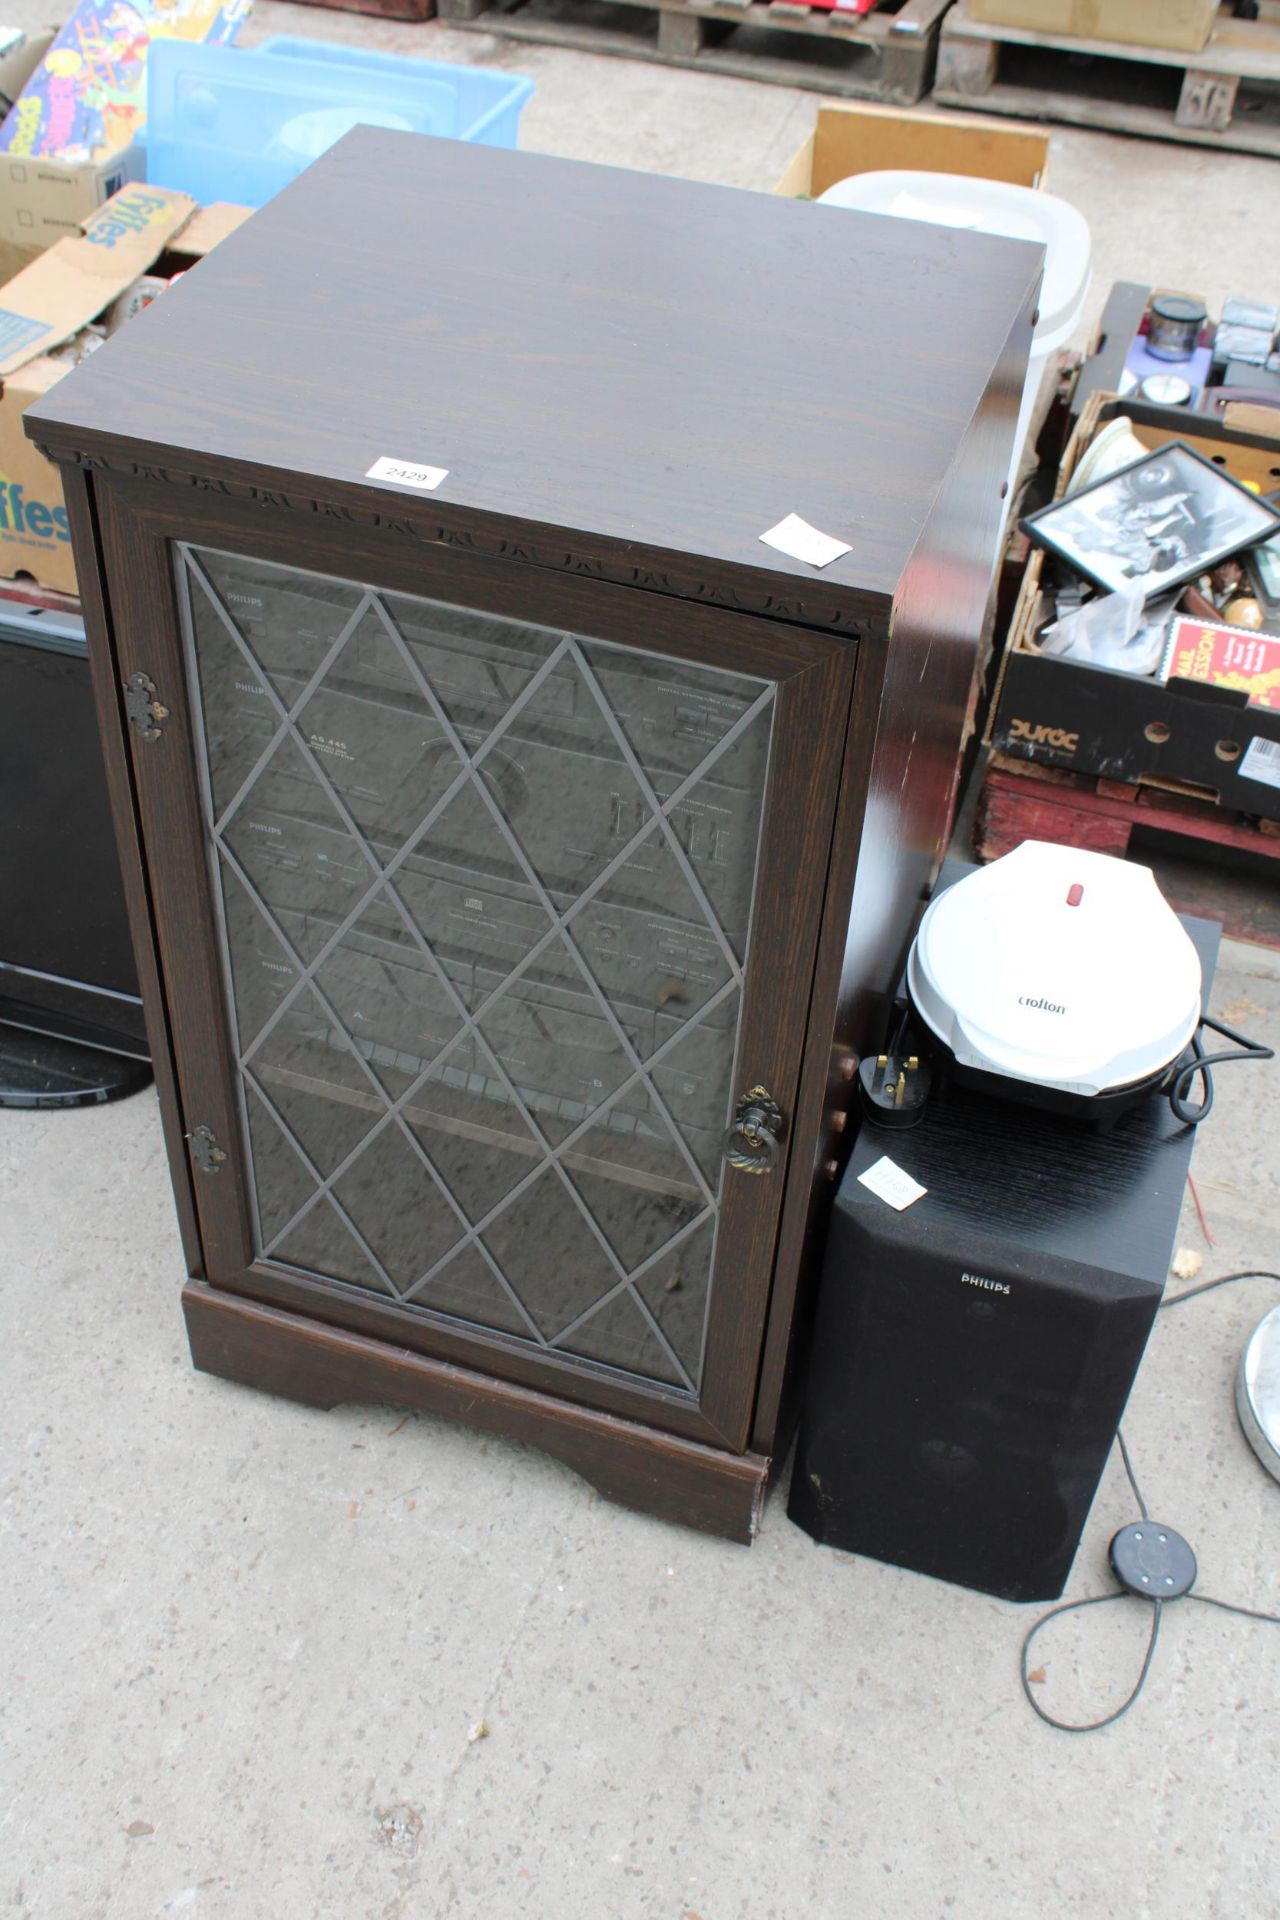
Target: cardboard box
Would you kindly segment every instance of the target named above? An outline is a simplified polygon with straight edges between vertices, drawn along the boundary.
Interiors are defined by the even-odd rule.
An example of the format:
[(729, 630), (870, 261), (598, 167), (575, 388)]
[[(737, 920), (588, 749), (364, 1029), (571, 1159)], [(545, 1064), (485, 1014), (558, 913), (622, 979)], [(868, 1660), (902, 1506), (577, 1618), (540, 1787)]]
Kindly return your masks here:
[(134, 144), (108, 160), (76, 166), (56, 160), (15, 159), (0, 153), (0, 240), (27, 250), (43, 250), (59, 240), (77, 235), (88, 218), (126, 185), (143, 180), (145, 169), (144, 149)]
[[(1082, 415), (1088, 403), (1096, 394), (1117, 395), (1131, 345), (1153, 299), (1164, 293), (1206, 301), (1194, 286), (1156, 287), (1121, 280), (1112, 285), (1088, 354), (1080, 369), (1068, 407), (1072, 418)], [(1207, 414), (1195, 401), (1189, 406), (1165, 406), (1162, 413), (1178, 437), (1194, 436), (1207, 417), (1219, 417), (1226, 426), (1265, 437), (1280, 433), (1280, 410), (1246, 398), (1231, 400), (1228, 389), (1217, 389), (1218, 414)], [(1169, 362), (1163, 370), (1175, 375), (1188, 371), (1182, 362)], [(1211, 336), (1217, 331), (1211, 319), (1207, 332)]]
[[(1280, 820), (1280, 711), (1251, 704), (1246, 690), (1174, 677), (1166, 683), (1040, 653), (1035, 638), (1052, 613), (1041, 583), (1048, 555), (1033, 548), (1015, 608), (985, 740), (1003, 754), (1130, 784), (1143, 784), (1215, 800), (1227, 808)], [(1154, 449), (1176, 438), (1264, 493), (1280, 486), (1280, 412), (1273, 416), (1268, 432), (1243, 431), (1201, 416), (1193, 428), (1169, 421), (1169, 410), (1114, 396), (1095, 395), (1088, 403), (1063, 455), (1054, 496), (1061, 499), (1080, 458), (1102, 426), (1119, 415), (1128, 417), (1144, 446)]]
[(1178, 51), (1203, 50), (1212, 35), (1219, 0), (968, 0), (968, 17), (976, 22), (1013, 26), (1040, 33)]
[(38, 251), (17, 247), (0, 238), (0, 288), (38, 257)]
[(71, 359), (53, 357), (157, 263), (165, 278), (193, 264), (249, 215), (249, 210), (219, 206), (201, 210), (188, 196), (162, 188), (130, 186), (89, 218), (77, 235), (52, 245), (0, 290), (0, 556), (0, 575), (26, 577), (43, 587), (70, 593), (76, 590), (68, 523), (59, 473), (24, 436), (21, 417), (29, 405), (71, 370)]
[[(78, 234), (85, 219), (128, 182), (144, 177), (144, 157), (142, 147), (131, 145), (123, 152), (98, 161), (78, 166), (55, 160), (0, 153), (0, 242), (28, 251), (41, 250), (61, 238)], [(14, 102), (40, 65), (57, 34), (52, 28), (26, 36), (22, 45), (0, 59), (0, 106)]]
[(797, 152), (773, 190), (783, 196), (816, 198), (836, 182), (866, 171), (909, 169), (996, 180), (1031, 187), (1045, 185), (1050, 140), (1043, 130), (1004, 120), (983, 120), (967, 113), (953, 117), (915, 111), (906, 113), (875, 105), (823, 103), (819, 108), (814, 133)]

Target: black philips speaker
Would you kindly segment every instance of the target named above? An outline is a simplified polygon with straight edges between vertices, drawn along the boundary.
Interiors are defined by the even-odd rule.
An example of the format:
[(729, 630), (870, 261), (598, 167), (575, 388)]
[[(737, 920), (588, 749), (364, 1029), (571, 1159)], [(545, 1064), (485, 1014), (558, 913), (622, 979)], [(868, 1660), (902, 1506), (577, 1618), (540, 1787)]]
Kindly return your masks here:
[[(952, 1088), (934, 1094), (922, 1123), (907, 1132), (864, 1124), (840, 1187), (824, 1262), (788, 1513), (816, 1540), (1013, 1600), (1047, 1600), (1061, 1594), (1155, 1316), (1171, 1257), (1194, 1134), (1154, 1097), (1103, 1134), (1079, 1122)], [(899, 1213), (860, 1179), (885, 1155), (927, 1191)], [(1200, 951), (1208, 989), (1219, 930), (1205, 923), (1186, 922)]]

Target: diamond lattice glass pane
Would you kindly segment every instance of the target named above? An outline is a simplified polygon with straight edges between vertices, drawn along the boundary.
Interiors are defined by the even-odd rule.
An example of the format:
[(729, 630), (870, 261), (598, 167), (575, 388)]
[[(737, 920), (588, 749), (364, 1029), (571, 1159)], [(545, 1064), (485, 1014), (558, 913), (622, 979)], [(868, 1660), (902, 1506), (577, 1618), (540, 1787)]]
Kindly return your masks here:
[(470, 784), (445, 808), (395, 874), (397, 892), (466, 1004), (474, 1012), (553, 925), (549, 915), (509, 849), (480, 793)]
[(529, 1337), (529, 1324), (477, 1248), (472, 1244), (461, 1249), (423, 1286), (412, 1291), (414, 1304), (493, 1330)]
[(552, 1338), (603, 1297), (618, 1282), (616, 1272), (557, 1176), (550, 1169), (513, 1200), (482, 1235), (483, 1242), (544, 1337)]
[(307, 961), (313, 960), (374, 879), (373, 870), (313, 775), (296, 743), (283, 739), (226, 826), (223, 838), (285, 934)]
[(628, 1273), (669, 1241), (704, 1209), (705, 1201), (687, 1161), (651, 1097), (637, 1088), (614, 1104), (564, 1154), (562, 1164)]
[(412, 1094), (404, 1109), (405, 1121), (473, 1224), (480, 1222), (545, 1156), (499, 1076), (492, 1055), (472, 1040), (463, 1040)]
[(228, 624), (200, 583), (192, 582), (190, 598), (193, 640), (206, 733), (208, 773), (216, 817), (224, 812), (271, 743), (281, 720), (267, 693), (262, 676), (228, 629)]
[(195, 560), (285, 706), (291, 707), (361, 603), (362, 587), (239, 556), (196, 549)]
[(199, 549), (179, 565), (221, 896), (259, 1215), (271, 1257), (359, 1287), (409, 1295), (412, 1307), (573, 1352), (658, 1382), (699, 1377), (725, 1124), (732, 1095), (741, 1000), (734, 977), (746, 954), (772, 714), (764, 682), (497, 617)]
[(249, 1087), (246, 1091), (246, 1105), (255, 1188), (264, 1244), (269, 1244), (294, 1218), (316, 1190), (316, 1183), (256, 1092)]
[(643, 1057), (654, 1051), (671, 1022), (691, 1018), (732, 978), (730, 964), (666, 839), (655, 834), (648, 839), (571, 921), (571, 936)]
[(745, 676), (667, 659), (655, 660), (619, 649), (585, 641), (580, 648), (632, 750), (656, 788), (659, 775), (687, 776), (711, 753), (765, 690), (765, 683)]
[(484, 762), (484, 775), (539, 879), (559, 909), (566, 908), (626, 843), (650, 812), (637, 783), (595, 700), (591, 697), (575, 663), (566, 657), (531, 697), (503, 742), (509, 757), (505, 779), (502, 762)]
[(282, 1263), (381, 1294), (395, 1296), (369, 1260), (329, 1199), (324, 1195), (303, 1217), (273, 1250), (272, 1258)]
[(684, 1384), (677, 1369), (632, 1297), (625, 1290), (608, 1302), (558, 1344), (564, 1350), (641, 1376), (675, 1385)]
[(333, 1025), (310, 989), (304, 990), (260, 1042), (251, 1062), (251, 1071), (307, 1155), (326, 1177), (332, 1174), (386, 1110), (386, 1102), (369, 1080), (344, 1035)]
[(408, 1287), (459, 1241), (466, 1230), (439, 1187), (398, 1128), (389, 1124), (373, 1137), (333, 1187), (335, 1195), (400, 1289)]
[(278, 937), (254, 903), (226, 858), (220, 859), (218, 879), (221, 885), (236, 1025), (242, 1051), (251, 1047), (263, 1025), (298, 978), (298, 970)]
[[(671, 812), (671, 824), (719, 924), (740, 962), (746, 955), (754, 885), (756, 856), (765, 791), (771, 715), (764, 708)], [(669, 777), (655, 782), (659, 800), (665, 800), (676, 785)]]
[(652, 1080), (714, 1193), (722, 1177), (722, 1139), (730, 1118), (733, 1084), (733, 1055), (739, 1015), (739, 992), (735, 989), (694, 1025), (679, 1035), (679, 1023), (666, 1009), (654, 1028), (658, 1046), (674, 1039), (674, 1043), (650, 1072)]
[(700, 1382), (704, 1334), (714, 1243), (714, 1223), (710, 1218), (683, 1239), (673, 1250), (663, 1255), (636, 1280), (635, 1287), (696, 1386)]
[(422, 674), (471, 751), (505, 715), (557, 644), (559, 636), (546, 630), (431, 601), (387, 593), (380, 599)]
[(361, 830), (384, 863), (396, 853), (457, 774), (462, 763), (381, 619), (373, 609), (367, 611), (298, 713), (297, 726)]
[(400, 1097), (462, 1028), (462, 1016), (428, 954), (424, 953), (387, 897), (378, 895), (320, 963), (315, 979), (347, 1034), (393, 1100)]
[(634, 1068), (608, 1019), (559, 936), (479, 1020), (485, 1040), (503, 1064), (547, 1140), (557, 1146), (631, 1076)]

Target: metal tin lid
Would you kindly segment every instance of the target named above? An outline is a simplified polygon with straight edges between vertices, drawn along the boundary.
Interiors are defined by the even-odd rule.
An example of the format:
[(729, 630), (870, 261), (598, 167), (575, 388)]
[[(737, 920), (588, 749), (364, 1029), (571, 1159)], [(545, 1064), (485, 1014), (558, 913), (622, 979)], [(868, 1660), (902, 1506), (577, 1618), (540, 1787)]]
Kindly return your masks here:
[(1150, 312), (1158, 318), (1180, 325), (1196, 324), (1201, 327), (1207, 320), (1207, 311), (1202, 303), (1189, 297), (1176, 295), (1160, 295), (1150, 301)]
[(1280, 1480), (1280, 1307), (1275, 1307), (1267, 1314), (1256, 1328), (1246, 1347), (1237, 1376), (1236, 1389), (1237, 1412), (1246, 1437), (1261, 1462), (1274, 1477)]
[(1185, 406), (1190, 404), (1192, 397), (1192, 387), (1186, 379), (1172, 374), (1148, 375), (1142, 380), (1138, 389), (1140, 397), (1153, 404), (1173, 406)]

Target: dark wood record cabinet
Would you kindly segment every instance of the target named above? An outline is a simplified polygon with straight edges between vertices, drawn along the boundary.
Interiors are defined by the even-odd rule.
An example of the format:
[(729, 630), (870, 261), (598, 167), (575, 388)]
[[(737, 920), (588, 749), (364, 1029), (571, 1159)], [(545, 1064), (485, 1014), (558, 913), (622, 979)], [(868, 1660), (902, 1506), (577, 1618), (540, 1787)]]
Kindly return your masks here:
[[(183, 1301), (196, 1366), (320, 1406), (360, 1399), (431, 1410), (547, 1448), (616, 1499), (746, 1541), (785, 1425), (789, 1362), (838, 1149), (850, 1061), (872, 1040), (949, 819), (962, 717), (994, 556), (1042, 256), (1031, 246), (570, 162), (360, 128), (27, 414), (28, 431), (64, 471), (121, 852), (189, 1274)], [(852, 547), (821, 571), (762, 544), (759, 535), (793, 511)]]

